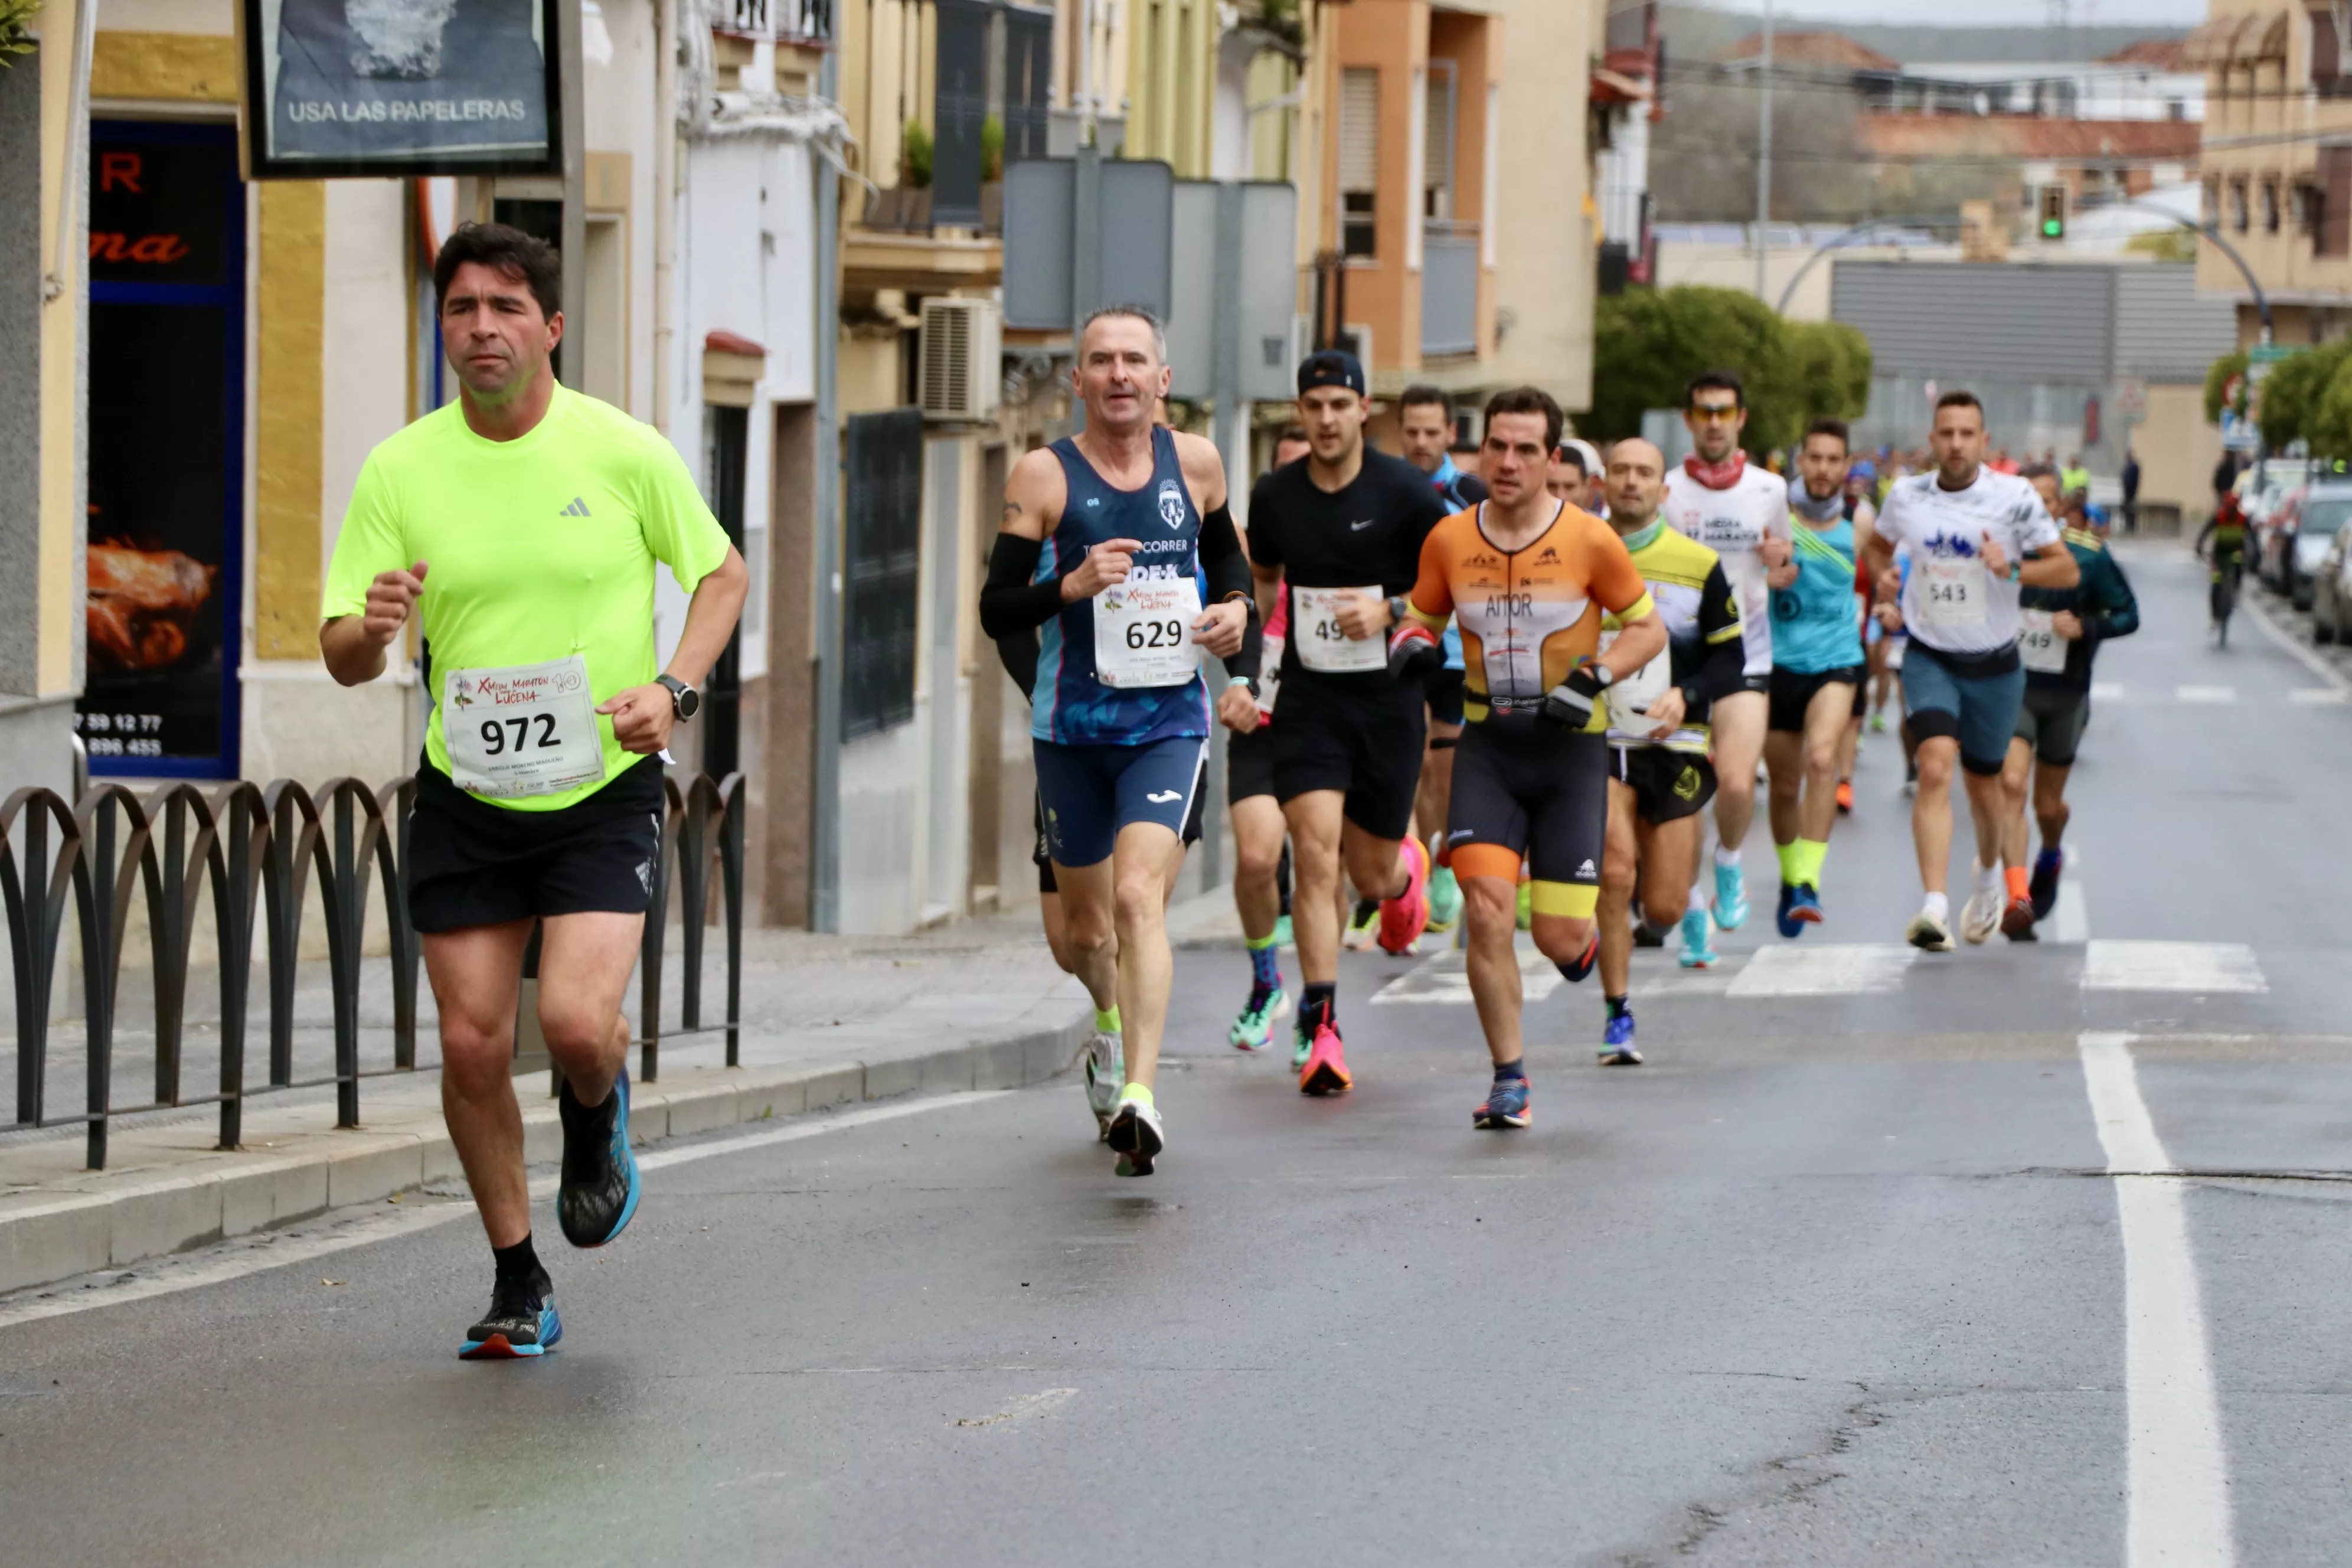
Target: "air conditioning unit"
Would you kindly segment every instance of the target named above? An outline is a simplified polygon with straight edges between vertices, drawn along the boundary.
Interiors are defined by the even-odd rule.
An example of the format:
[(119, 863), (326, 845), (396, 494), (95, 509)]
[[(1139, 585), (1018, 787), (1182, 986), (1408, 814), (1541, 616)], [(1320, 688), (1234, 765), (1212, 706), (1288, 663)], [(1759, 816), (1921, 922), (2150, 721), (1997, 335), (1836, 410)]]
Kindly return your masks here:
[(1002, 382), (1002, 317), (997, 303), (982, 299), (934, 298), (922, 301), (919, 330), (919, 401), (925, 420), (960, 423), (991, 419), (998, 410)]

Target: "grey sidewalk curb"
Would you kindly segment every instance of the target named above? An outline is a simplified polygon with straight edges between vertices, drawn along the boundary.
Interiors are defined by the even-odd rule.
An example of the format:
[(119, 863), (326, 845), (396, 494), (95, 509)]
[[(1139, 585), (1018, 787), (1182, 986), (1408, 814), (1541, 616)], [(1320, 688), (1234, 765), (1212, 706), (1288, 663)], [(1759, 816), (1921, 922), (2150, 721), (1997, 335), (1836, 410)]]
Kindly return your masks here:
[[(463, 1180), (454, 1147), (436, 1114), (428, 1131), (348, 1130), (306, 1139), (300, 1152), (223, 1151), (174, 1171), (91, 1172), (70, 1190), (18, 1193), (0, 1212), (0, 1293), (20, 1289), (184, 1250), (351, 1205), (382, 1201), (424, 1184)], [(1092, 1013), (1084, 1003), (1050, 999), (1035, 1004), (1002, 1031), (940, 1047), (925, 1041), (856, 1040), (873, 1027), (845, 1026), (842, 1056), (778, 1066), (678, 1069), (631, 1095), (632, 1142), (637, 1145), (814, 1110), (908, 1094), (1020, 1088), (1050, 1080), (1068, 1069), (1087, 1035)], [(540, 1165), (561, 1156), (561, 1131), (554, 1101), (525, 1103), (526, 1161)]]

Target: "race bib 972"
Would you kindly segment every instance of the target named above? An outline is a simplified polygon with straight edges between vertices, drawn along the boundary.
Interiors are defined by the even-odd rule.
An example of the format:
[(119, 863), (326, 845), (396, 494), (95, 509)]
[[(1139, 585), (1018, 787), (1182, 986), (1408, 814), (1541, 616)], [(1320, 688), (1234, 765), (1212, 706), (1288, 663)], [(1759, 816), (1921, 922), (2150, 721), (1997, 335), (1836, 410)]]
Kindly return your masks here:
[(440, 714), (452, 781), (460, 788), (479, 795), (508, 798), (559, 793), (604, 776), (603, 745), (583, 657), (576, 655), (531, 666), (450, 670), (445, 674)]

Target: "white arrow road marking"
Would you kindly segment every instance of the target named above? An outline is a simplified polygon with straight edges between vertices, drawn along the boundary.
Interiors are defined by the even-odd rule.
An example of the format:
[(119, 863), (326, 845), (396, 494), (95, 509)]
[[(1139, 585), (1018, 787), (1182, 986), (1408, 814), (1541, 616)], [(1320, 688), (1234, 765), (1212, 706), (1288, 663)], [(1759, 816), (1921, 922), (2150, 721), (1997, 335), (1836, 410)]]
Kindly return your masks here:
[(2227, 1470), (2210, 1353), (2178, 1172), (2166, 1154), (2139, 1091), (2127, 1034), (2084, 1033), (2078, 1043), (2088, 1096), (2116, 1194), (2125, 1258), (2126, 1374), (2128, 1444), (2126, 1568), (2153, 1568), (2156, 1564), (2228, 1568), (2234, 1561)]

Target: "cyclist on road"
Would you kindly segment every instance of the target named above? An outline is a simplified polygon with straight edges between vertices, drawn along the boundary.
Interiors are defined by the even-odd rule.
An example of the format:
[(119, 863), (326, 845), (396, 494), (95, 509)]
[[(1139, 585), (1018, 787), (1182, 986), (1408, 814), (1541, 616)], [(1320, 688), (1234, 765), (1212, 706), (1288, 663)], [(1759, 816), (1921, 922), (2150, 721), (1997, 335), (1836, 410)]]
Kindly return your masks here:
[[(1667, 631), (1637, 566), (1610, 525), (1548, 494), (1546, 481), (1563, 417), (1549, 394), (1528, 386), (1497, 394), (1486, 404), (1481, 468), (1492, 491), (1488, 502), (1444, 519), (1423, 547), (1407, 623), (1391, 637), (1389, 668), (1406, 677), (1438, 661), (1437, 632), (1454, 616), (1464, 634), (1468, 675), (1465, 716), (1447, 834), (1466, 900), (1468, 977), (1495, 1069), (1488, 1098), (1472, 1114), (1480, 1128), (1525, 1128), (1530, 1120), (1521, 1029), (1522, 980), (1514, 943), (1521, 861), (1532, 870), (1532, 932), (1537, 948), (1573, 984), (1590, 973), (1599, 956), (1595, 916), (1607, 831), (1607, 690), (1665, 651)], [(1597, 646), (1604, 616), (1615, 616), (1622, 626), (1606, 653)]]
[[(563, 1237), (577, 1247), (605, 1246), (631, 1222), (643, 1190), (629, 1136), (628, 1026), (620, 1010), (660, 866), (666, 795), (660, 756), (733, 632), (751, 577), (674, 447), (655, 430), (555, 381), (550, 356), (564, 333), (559, 258), (547, 245), (509, 226), (467, 223), (443, 245), (433, 269), (440, 331), (461, 395), (376, 446), (362, 466), (325, 575), (320, 642), (328, 670), (346, 687), (375, 679), (412, 614), (420, 621), (431, 701), (405, 868), (409, 908), (439, 1014), (444, 1114), (494, 1254), (491, 1308), (460, 1342), (466, 1359), (541, 1356), (563, 1334), (551, 1280), (535, 1252), (512, 1057), (521, 963), (535, 924), (541, 930), (538, 1022), (558, 1068), (563, 1152), (556, 1209)], [(656, 664), (653, 605), (656, 561), (691, 595), (684, 629), (666, 669)]]
[(2226, 641), (2227, 627), (2242, 579), (2246, 543), (2246, 520), (2242, 500), (2231, 489), (2222, 490), (2218, 500), (2215, 511), (2192, 545), (2196, 554), (2210, 561), (2209, 607), (2212, 629), (2219, 640)]

